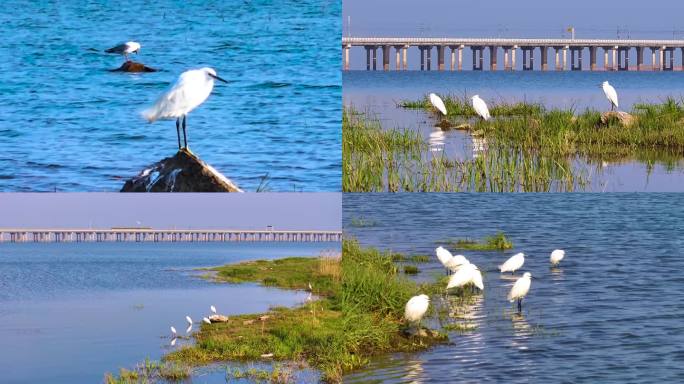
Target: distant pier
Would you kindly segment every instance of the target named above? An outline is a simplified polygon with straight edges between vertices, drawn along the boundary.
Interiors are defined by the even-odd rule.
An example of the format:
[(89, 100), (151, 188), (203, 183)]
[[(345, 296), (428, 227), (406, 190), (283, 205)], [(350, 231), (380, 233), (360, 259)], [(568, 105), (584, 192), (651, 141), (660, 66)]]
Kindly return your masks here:
[[(343, 69), (349, 70), (351, 47), (358, 46), (366, 49), (366, 70), (390, 70), (394, 60), (394, 70), (408, 70), (408, 52), (411, 47), (419, 53), (420, 70), (447, 70), (446, 61), (450, 53), (448, 70), (460, 72), (463, 68), (463, 49), (472, 50), (472, 70), (483, 70), (487, 56), (489, 69), (493, 71), (499, 70), (512, 71), (516, 69), (517, 52), (521, 52), (522, 70), (535, 70), (535, 51), (539, 51), (537, 68), (543, 71), (551, 70), (549, 52), (552, 56), (553, 66), (556, 71), (602, 70), (609, 71), (624, 71), (628, 70), (649, 71), (675, 71), (675, 52), (679, 50), (684, 64), (684, 40), (585, 39), (518, 39), (496, 38), (410, 38), (358, 37), (342, 37)], [(503, 67), (498, 66), (499, 52), (503, 54)], [(630, 53), (634, 53), (635, 66), (630, 67)], [(647, 53), (651, 56), (650, 64), (645, 63), (644, 58)], [(382, 55), (382, 61), (378, 66), (378, 50)], [(588, 63), (584, 59), (584, 54), (588, 51)], [(602, 66), (599, 67), (598, 60), (602, 56)], [(433, 62), (433, 50), (436, 54), (436, 62)]]
[(341, 231), (294, 231), (272, 230), (199, 230), (155, 229), (115, 229), (0, 229), (0, 242), (10, 242), (14, 243), (23, 242), (340, 242), (342, 237)]

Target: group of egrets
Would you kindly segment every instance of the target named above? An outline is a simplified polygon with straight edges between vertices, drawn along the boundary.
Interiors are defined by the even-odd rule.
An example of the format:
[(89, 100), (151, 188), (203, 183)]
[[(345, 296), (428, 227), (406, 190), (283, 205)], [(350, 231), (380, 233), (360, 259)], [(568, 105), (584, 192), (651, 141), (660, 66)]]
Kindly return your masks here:
[[(486, 121), (490, 119), (491, 117), (488, 107), (484, 100), (477, 95), (473, 95), (471, 99), (472, 106), (479, 117)], [(604, 81), (600, 86), (603, 90), (606, 97), (609, 101), (611, 105), (611, 111), (618, 107), (618, 97), (615, 89), (608, 81)], [(442, 99), (434, 93), (429, 93), (429, 101), (436, 110), (445, 116), (447, 115), (447, 109)]]
[[(450, 289), (470, 286), (484, 291), (484, 286), (481, 272), (476, 265), (472, 263), (463, 255), (453, 255), (446, 249), (440, 246), (435, 251), (437, 257), (450, 277), (446, 287), (447, 293)], [(405, 307), (405, 319), (412, 323), (419, 323), (428, 310), (430, 298), (426, 295), (423, 294), (410, 298)], [(522, 277), (518, 278), (506, 297), (511, 302), (517, 301), (517, 307), (519, 314), (522, 310), (522, 301), (530, 290), (532, 277), (530, 272), (525, 272)], [(514, 273), (522, 268), (525, 262), (525, 253), (516, 253), (499, 266), (499, 272), (504, 273), (509, 272)], [(553, 267), (557, 266), (565, 256), (565, 251), (557, 249), (550, 253), (549, 261)]]
[[(142, 112), (142, 116), (151, 123), (157, 120), (168, 120), (175, 119), (179, 149), (188, 148), (186, 128), (187, 122), (187, 115), (206, 100), (211, 93), (216, 79), (228, 84), (228, 81), (218, 76), (214, 69), (207, 67), (189, 70), (182, 73), (171, 87), (161, 95), (151, 107)], [(138, 54), (142, 45), (138, 42), (130, 41), (108, 49), (104, 52), (123, 55), (128, 62), (128, 55), (134, 53)], [(181, 145), (180, 126), (183, 130), (183, 145)]]
[[(170, 326), (171, 336), (171, 346), (175, 345), (177, 338), (179, 337), (176, 329), (174, 326)], [(186, 335), (189, 335), (192, 330), (194, 324), (192, 319), (188, 314), (185, 319), (189, 326), (186, 329)], [(206, 324), (211, 324), (211, 320), (208, 316), (202, 317), (202, 322)], [(209, 316), (217, 315), (217, 310), (215, 306), (211, 304), (210, 310), (213, 314)]]

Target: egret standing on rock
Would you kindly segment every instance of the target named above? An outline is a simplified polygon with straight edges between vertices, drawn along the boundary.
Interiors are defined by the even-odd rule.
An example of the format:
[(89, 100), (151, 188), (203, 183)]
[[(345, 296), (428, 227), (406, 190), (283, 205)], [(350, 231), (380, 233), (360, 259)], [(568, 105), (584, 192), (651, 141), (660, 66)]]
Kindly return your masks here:
[(124, 56), (126, 61), (129, 61), (128, 56), (126, 55), (134, 53), (138, 54), (140, 50), (141, 46), (138, 42), (130, 41), (129, 42), (123, 43), (113, 47), (105, 50), (106, 53), (110, 53), (119, 54)]
[(418, 327), (420, 330), (420, 322), (423, 317), (427, 311), (429, 304), (429, 297), (424, 294), (420, 294), (422, 295), (415, 296), (409, 299), (405, 307), (405, 319), (411, 323), (416, 322), (418, 323)]
[(522, 306), (522, 299), (526, 296), (529, 291), (531, 283), (531, 273), (525, 272), (521, 278), (516, 281), (508, 295), (508, 300), (511, 302), (517, 300), (518, 312), (521, 312)]
[[(175, 84), (166, 92), (159, 97), (153, 106), (141, 113), (150, 123), (160, 119), (176, 119), (176, 125), (179, 149), (188, 148), (187, 141), (186, 128), (187, 114), (205, 101), (211, 93), (214, 85), (214, 79), (226, 83), (229, 82), (219, 77), (214, 69), (206, 67), (200, 69), (190, 70), (181, 74)], [(183, 129), (184, 147), (181, 147), (180, 132), (181, 120)]]
[(616, 91), (612, 85), (610, 85), (608, 81), (604, 81), (601, 86), (603, 90), (605, 95), (610, 102), (611, 104), (611, 111), (618, 108), (618, 97)]
[(491, 116), (488, 108), (484, 100), (479, 97), (479, 95), (475, 95), (471, 98), (472, 102), (472, 105), (475, 111), (482, 119), (486, 121), (490, 119)]
[(564, 250), (556, 249), (551, 253), (550, 258), (551, 265), (554, 266), (558, 265), (563, 258), (564, 258), (565, 252)]
[(499, 266), (501, 273), (508, 272), (514, 272), (519, 269), (523, 266), (525, 260), (524, 253), (517, 253), (508, 259), (506, 262)]
[(440, 97), (433, 93), (430, 93), (429, 97), (430, 101), (433, 106), (434, 107), (445, 116), (447, 115), (447, 110), (444, 103)]

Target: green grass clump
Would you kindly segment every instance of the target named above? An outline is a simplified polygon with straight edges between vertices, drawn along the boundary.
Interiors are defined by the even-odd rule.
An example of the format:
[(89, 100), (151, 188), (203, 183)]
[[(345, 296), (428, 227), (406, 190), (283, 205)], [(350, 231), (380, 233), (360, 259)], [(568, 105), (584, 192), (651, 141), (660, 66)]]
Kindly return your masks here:
[(426, 263), (430, 261), (431, 259), (432, 258), (428, 255), (412, 255), (410, 258), (411, 261), (415, 263)]
[(501, 251), (513, 248), (513, 244), (506, 236), (503, 232), (498, 232), (497, 234), (485, 237), (482, 241), (479, 241), (467, 238), (448, 241), (451, 246), (458, 249), (487, 251), (490, 250), (497, 250)]
[(372, 220), (354, 217), (352, 217), (350, 224), (350, 226), (360, 228), (370, 227), (374, 227), (376, 224), (376, 222)]
[(419, 268), (415, 266), (411, 265), (405, 265), (403, 268), (404, 274), (407, 274), (414, 275), (419, 273)]
[[(500, 102), (490, 107), (490, 113), (493, 117), (541, 115), (546, 111), (542, 104), (521, 102), (512, 103)], [(452, 95), (440, 96), (447, 110), (447, 116), (476, 117), (477, 115), (472, 105), (470, 97), (463, 96), (463, 97)], [(399, 107), (410, 109), (435, 110), (429, 99), (429, 95), (425, 95), (421, 100), (405, 100), (398, 103)]]
[[(282, 288), (304, 288), (311, 280), (314, 293), (322, 297), (297, 308), (273, 308), (265, 314), (232, 316), (227, 323), (204, 324), (195, 335), (196, 345), (183, 347), (165, 356), (164, 360), (195, 364), (205, 364), (217, 361), (234, 360), (248, 361), (258, 359), (264, 354), (272, 354), (275, 361), (303, 361), (321, 371), (325, 381), (340, 382), (343, 373), (366, 365), (372, 356), (384, 353), (420, 350), (445, 340), (445, 336), (409, 337), (402, 332), (406, 325), (403, 319), (404, 306), (409, 298), (421, 290), (417, 284), (401, 275), (393, 260), (391, 253), (362, 248), (355, 240), (344, 240), (342, 258), (325, 260), (294, 258), (270, 261), (247, 262), (216, 268), (218, 280), (235, 283), (249, 281), (264, 282), (265, 276), (280, 276), (271, 283)], [(259, 320), (264, 315), (269, 318)]]
[(118, 376), (108, 373), (105, 376), (104, 380), (105, 384), (128, 384), (149, 383), (162, 381), (167, 382), (175, 382), (185, 380), (189, 378), (191, 374), (191, 368), (186, 365), (182, 365), (177, 363), (163, 363), (146, 359), (144, 363), (138, 365), (134, 370), (120, 369)]

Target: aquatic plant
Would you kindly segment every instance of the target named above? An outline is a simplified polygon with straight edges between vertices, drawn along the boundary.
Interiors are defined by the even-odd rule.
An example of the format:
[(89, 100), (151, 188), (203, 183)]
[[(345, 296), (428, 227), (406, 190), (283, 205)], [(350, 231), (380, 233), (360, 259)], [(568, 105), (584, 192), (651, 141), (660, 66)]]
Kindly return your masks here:
[(497, 250), (501, 251), (513, 248), (513, 244), (503, 232), (498, 232), (494, 235), (487, 236), (482, 240), (480, 241), (468, 238), (463, 239), (449, 240), (447, 241), (450, 246), (454, 248), (468, 250), (481, 250), (479, 251)]

